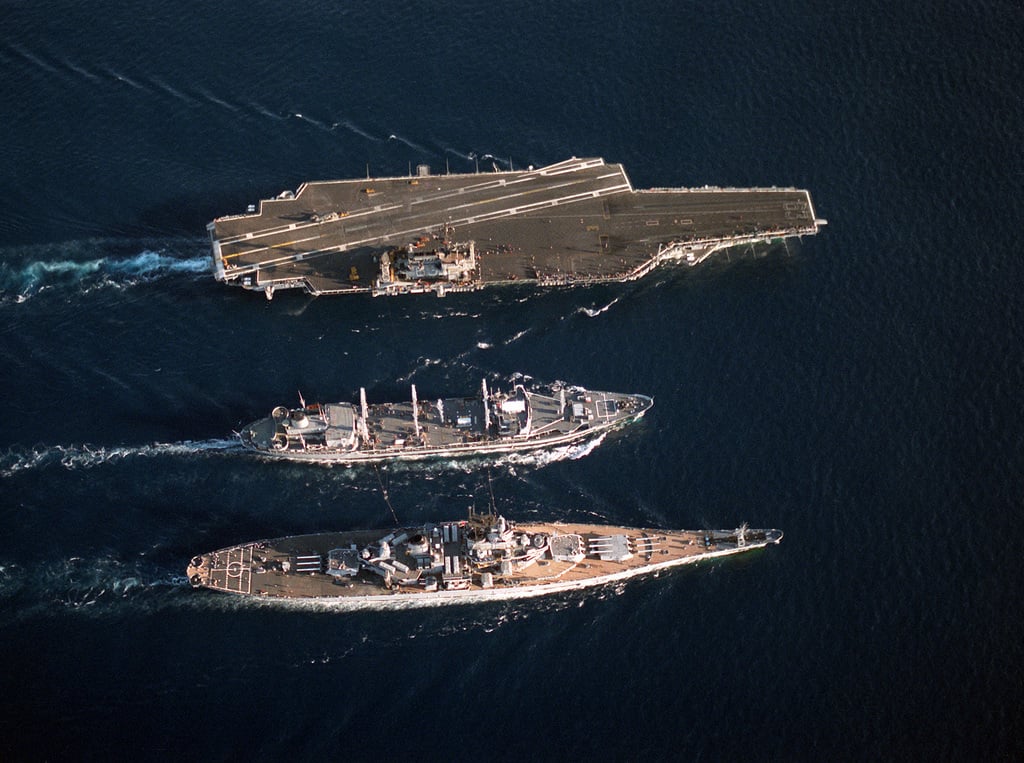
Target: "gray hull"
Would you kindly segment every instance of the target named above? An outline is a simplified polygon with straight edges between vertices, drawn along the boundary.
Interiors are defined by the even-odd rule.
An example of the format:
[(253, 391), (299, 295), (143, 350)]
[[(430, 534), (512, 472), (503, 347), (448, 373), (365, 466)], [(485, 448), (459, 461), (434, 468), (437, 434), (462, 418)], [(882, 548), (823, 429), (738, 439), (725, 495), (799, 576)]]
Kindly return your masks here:
[(545, 392), (518, 385), (509, 393), (488, 393), (485, 386), (478, 398), (451, 398), (428, 402), (416, 400), (413, 387), (413, 401), (374, 405), (341, 403), (319, 404), (298, 409), (276, 408), (271, 416), (244, 427), (239, 437), (247, 449), (272, 458), (331, 464), (359, 464), (513, 454), (555, 449), (593, 440), (641, 419), (654, 403), (647, 395), (587, 391), (578, 387)]

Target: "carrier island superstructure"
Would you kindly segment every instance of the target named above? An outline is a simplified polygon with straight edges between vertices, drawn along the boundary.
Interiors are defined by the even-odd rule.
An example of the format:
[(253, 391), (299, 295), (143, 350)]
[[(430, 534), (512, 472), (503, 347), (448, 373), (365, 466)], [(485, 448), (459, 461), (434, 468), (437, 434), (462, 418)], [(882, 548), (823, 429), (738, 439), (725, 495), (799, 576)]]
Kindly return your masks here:
[(791, 188), (685, 188), (635, 190), (621, 165), (605, 163), (602, 158), (572, 159), (538, 169), (435, 175), (423, 164), (408, 176), (311, 182), (250, 207), (247, 213), (219, 218), (208, 224), (215, 279), (272, 296), (277, 289), (300, 288), (314, 295), (361, 293), (388, 295), (423, 292), (445, 293), (476, 290), (485, 286), (528, 283), (547, 287), (636, 280), (663, 262), (675, 259), (695, 266), (719, 250), (815, 234), (826, 221), (816, 217), (808, 191)]

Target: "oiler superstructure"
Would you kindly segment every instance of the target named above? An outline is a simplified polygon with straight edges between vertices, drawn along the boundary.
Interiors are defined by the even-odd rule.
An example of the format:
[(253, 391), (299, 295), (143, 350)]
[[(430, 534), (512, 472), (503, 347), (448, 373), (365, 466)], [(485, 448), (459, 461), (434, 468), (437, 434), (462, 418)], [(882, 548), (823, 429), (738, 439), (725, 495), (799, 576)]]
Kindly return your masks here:
[(365, 389), (361, 389), (359, 406), (344, 402), (275, 408), (270, 416), (252, 423), (239, 432), (242, 443), (248, 448), (276, 458), (331, 463), (371, 463), (383, 461), (514, 453), (571, 445), (639, 420), (653, 404), (653, 399), (645, 395), (592, 391), (577, 387), (531, 387), (516, 383), (510, 392), (489, 390), (485, 379), (477, 396), (420, 401), (414, 384), (408, 401), (368, 405)]
[(191, 585), (244, 596), (272, 599), (324, 600), (343, 605), (396, 606), (531, 597), (611, 583), (709, 559), (736, 554), (779, 543), (782, 531), (749, 529), (745, 524), (734, 530), (708, 531), (675, 531), (574, 523), (540, 523), (516, 524), (497, 514), (471, 514), (467, 520), (428, 524), (384, 533), (372, 530), (290, 536), (238, 545), (194, 557), (186, 570)]

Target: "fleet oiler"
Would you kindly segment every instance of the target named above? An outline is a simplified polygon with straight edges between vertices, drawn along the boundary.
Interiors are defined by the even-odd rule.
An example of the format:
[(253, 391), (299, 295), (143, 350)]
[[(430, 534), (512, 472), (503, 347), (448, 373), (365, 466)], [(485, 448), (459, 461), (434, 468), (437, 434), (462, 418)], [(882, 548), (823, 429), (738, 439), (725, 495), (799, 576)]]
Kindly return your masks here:
[(413, 384), (409, 401), (368, 405), (365, 390), (361, 388), (359, 405), (343, 402), (274, 408), (270, 416), (249, 424), (240, 431), (241, 444), (264, 455), (291, 460), (349, 464), (517, 453), (555, 448), (589, 440), (639, 420), (654, 403), (647, 395), (592, 391), (577, 387), (552, 388), (515, 384), (511, 391), (491, 391), (483, 380), (479, 395), (420, 400)]

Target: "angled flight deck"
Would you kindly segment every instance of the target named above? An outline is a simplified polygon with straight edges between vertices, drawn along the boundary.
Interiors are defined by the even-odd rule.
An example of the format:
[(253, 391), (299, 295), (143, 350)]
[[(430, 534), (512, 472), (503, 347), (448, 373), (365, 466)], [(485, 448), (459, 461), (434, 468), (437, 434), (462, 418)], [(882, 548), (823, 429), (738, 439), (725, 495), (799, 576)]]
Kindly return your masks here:
[(415, 176), (314, 182), (262, 202), (245, 214), (219, 218), (208, 225), (216, 279), (272, 296), (277, 288), (302, 288), (312, 294), (365, 293), (385, 295), (431, 291), (441, 294), (503, 284), (567, 285), (639, 279), (666, 259), (698, 264), (719, 249), (816, 233), (824, 221), (816, 218), (808, 191), (795, 189), (659, 189), (635, 191), (621, 165), (575, 158), (538, 169), (477, 174), (433, 175), (422, 165)]

